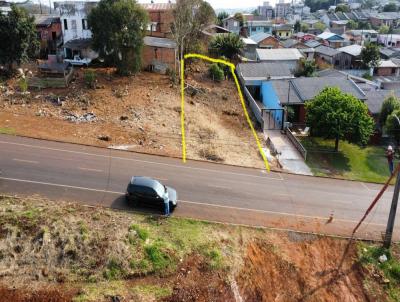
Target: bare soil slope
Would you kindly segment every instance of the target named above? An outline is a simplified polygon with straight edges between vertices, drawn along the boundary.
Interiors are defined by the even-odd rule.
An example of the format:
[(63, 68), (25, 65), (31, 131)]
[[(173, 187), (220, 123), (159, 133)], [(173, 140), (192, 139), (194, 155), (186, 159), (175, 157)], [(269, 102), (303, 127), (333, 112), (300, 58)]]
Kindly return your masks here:
[[(89, 89), (85, 82), (83, 69), (77, 69), (75, 77), (69, 88), (34, 90), (23, 96), (19, 91), (18, 79), (12, 79), (0, 87), (0, 132), (12, 133), (32, 137), (109, 147), (177, 157), (181, 157), (182, 148), (180, 116), (181, 104), (179, 85), (175, 85), (168, 76), (144, 72), (132, 77), (116, 77), (111, 69), (99, 68), (95, 70), (97, 77), (96, 89)], [(202, 93), (195, 94), (191, 92), (186, 97), (187, 158), (216, 161), (224, 163), (263, 168), (263, 162), (256, 146), (255, 140), (245, 119), (234, 81), (224, 81), (220, 83), (213, 83), (207, 76), (207, 65), (199, 63), (187, 71), (187, 82), (201, 89)]]

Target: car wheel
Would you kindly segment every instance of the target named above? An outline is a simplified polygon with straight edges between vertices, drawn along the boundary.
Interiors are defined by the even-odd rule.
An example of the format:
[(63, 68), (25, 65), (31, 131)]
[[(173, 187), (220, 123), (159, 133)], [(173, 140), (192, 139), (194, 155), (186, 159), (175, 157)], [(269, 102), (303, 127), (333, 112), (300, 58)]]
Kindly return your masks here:
[(171, 212), (175, 210), (176, 206), (177, 205), (175, 205), (171, 202), (169, 202), (169, 207)]

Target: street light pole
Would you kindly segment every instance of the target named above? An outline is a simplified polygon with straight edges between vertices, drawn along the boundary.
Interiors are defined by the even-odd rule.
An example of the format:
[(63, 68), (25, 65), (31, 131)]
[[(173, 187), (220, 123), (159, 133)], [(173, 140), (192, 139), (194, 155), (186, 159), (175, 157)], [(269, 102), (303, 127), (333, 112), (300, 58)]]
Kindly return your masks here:
[(391, 207), (388, 220), (385, 236), (384, 241), (384, 247), (388, 249), (389, 248), (390, 248), (392, 237), (394, 226), (397, 208), (399, 195), (400, 183), (400, 173), (399, 169), (396, 169), (397, 175), (396, 182), (393, 195)]
[[(395, 221), (398, 202), (400, 187), (400, 170), (397, 166), (396, 171), (397, 175), (396, 182), (393, 195), (392, 202), (389, 215), (384, 241), (384, 247), (388, 249), (389, 248), (390, 248), (392, 237)], [(394, 115), (396, 119), (400, 126), (400, 119), (396, 116), (398, 115)]]

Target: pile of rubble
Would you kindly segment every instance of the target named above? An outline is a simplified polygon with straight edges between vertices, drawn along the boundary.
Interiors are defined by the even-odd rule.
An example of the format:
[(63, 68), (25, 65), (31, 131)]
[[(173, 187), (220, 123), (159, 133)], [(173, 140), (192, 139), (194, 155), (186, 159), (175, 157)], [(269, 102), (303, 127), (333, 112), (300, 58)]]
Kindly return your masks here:
[(76, 123), (81, 123), (94, 122), (98, 121), (98, 119), (96, 115), (94, 113), (90, 112), (80, 115), (74, 113), (68, 112), (66, 112), (62, 115), (64, 115), (64, 120), (65, 120)]

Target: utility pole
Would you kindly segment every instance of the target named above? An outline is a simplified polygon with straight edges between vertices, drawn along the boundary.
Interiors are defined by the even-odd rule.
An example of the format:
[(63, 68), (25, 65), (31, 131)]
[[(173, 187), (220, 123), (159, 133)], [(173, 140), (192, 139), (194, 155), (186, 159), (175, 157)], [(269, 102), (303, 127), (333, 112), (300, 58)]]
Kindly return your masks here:
[[(390, 248), (392, 237), (394, 226), (395, 221), (398, 202), (400, 186), (400, 170), (396, 169), (397, 176), (392, 201), (386, 230), (385, 234), (384, 243), (384, 247), (388, 249), (389, 248)], [(396, 119), (400, 126), (400, 120), (398, 116), (394, 115)]]
[(384, 241), (384, 247), (388, 249), (389, 248), (390, 248), (392, 237), (394, 226), (399, 195), (400, 183), (400, 171), (397, 171), (397, 175), (396, 182), (393, 195), (391, 207), (388, 220), (385, 236)]

